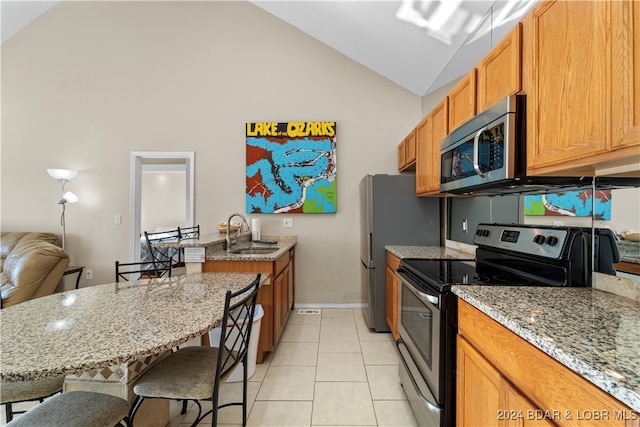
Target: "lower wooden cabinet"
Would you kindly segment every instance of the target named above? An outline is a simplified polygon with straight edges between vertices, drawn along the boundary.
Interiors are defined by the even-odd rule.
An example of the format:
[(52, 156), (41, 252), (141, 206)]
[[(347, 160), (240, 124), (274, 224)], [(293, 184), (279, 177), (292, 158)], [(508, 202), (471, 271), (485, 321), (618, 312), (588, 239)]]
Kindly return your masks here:
[(281, 257), (284, 266), (279, 269), (280, 272), (277, 276), (274, 282), (274, 343), (278, 343), (286, 324), (292, 309), (293, 301), (293, 277), (294, 265), (293, 261), (294, 255), (292, 250), (289, 257)]
[(206, 261), (202, 268), (202, 272), (244, 272), (267, 273), (271, 275), (270, 284), (261, 286), (258, 293), (257, 303), (261, 305), (264, 311), (261, 326), (256, 361), (261, 364), (267, 353), (275, 349), (285, 327), (294, 303), (295, 252), (293, 247), (274, 261)]
[(464, 301), (459, 300), (458, 311), (456, 415), (456, 426), (605, 426), (635, 427), (640, 426), (640, 415), (622, 403)]
[(398, 325), (399, 285), (399, 281), (394, 271), (399, 267), (400, 259), (387, 251), (386, 282), (386, 320), (395, 341), (399, 338)]
[(553, 426), (554, 424), (545, 418), (545, 413), (537, 408), (524, 396), (520, 393), (474, 348), (463, 338), (458, 335), (457, 344), (457, 358), (458, 362), (457, 383), (457, 426), (525, 426), (538, 427)]

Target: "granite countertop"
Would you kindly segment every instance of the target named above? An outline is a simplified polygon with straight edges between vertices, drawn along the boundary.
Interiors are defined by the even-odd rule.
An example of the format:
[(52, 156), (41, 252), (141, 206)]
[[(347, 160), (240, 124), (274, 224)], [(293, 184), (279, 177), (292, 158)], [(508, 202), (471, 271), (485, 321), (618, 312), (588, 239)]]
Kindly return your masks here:
[[(255, 273), (197, 273), (181, 276), (92, 286), (35, 299), (0, 310), (1, 333), (0, 338), (0, 382), (32, 380), (46, 377), (75, 374), (134, 361), (163, 352), (205, 333), (221, 323), (226, 290), (236, 291), (249, 284), (255, 277)], [(269, 280), (269, 275), (262, 274), (261, 283)]]
[(262, 234), (261, 241), (277, 241), (277, 244), (272, 244), (260, 243), (260, 241), (241, 243), (242, 246), (249, 245), (253, 248), (270, 248), (275, 247), (279, 248), (275, 252), (256, 254), (235, 254), (226, 252), (226, 234), (220, 233), (213, 233), (202, 235), (196, 239), (185, 239), (173, 241), (158, 242), (153, 245), (160, 247), (205, 247), (205, 260), (222, 261), (274, 261), (296, 245), (297, 241), (297, 236), (293, 235), (270, 235)]
[(459, 285), (451, 287), (455, 294), (564, 365), (635, 410), (640, 412), (640, 302), (592, 288), (575, 288), (480, 286), (464, 286)]
[(285, 235), (287, 236), (269, 235), (263, 235), (261, 240), (266, 240), (277, 241), (277, 244), (273, 245), (254, 242), (251, 243), (251, 247), (255, 248), (270, 247), (275, 247), (279, 248), (275, 252), (256, 254), (235, 254), (227, 252), (224, 246), (220, 247), (212, 248), (207, 247), (205, 253), (205, 259), (208, 261), (275, 261), (287, 252), (297, 244), (297, 236)]
[(475, 254), (472, 254), (447, 247), (439, 246), (399, 246), (389, 245), (384, 248), (394, 255), (401, 259), (450, 259), (473, 260), (475, 259)]
[(621, 261), (626, 262), (640, 264), (640, 242), (633, 241), (627, 240), (618, 240), (617, 243), (619, 251), (621, 257)]

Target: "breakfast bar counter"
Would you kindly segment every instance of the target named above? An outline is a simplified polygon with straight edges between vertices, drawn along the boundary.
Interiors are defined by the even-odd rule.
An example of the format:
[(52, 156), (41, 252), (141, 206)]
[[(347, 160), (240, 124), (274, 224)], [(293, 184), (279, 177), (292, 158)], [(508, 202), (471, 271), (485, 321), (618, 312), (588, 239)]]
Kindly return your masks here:
[[(62, 375), (81, 375), (87, 371), (104, 369), (110, 366), (130, 363), (161, 353), (201, 335), (218, 325), (222, 318), (226, 290), (236, 291), (249, 284), (256, 276), (252, 273), (201, 273), (183, 276), (99, 285), (42, 297), (0, 310), (1, 335), (0, 340), (0, 378), (1, 382), (29, 380)], [(262, 282), (268, 280), (268, 275), (262, 275)]]
[(636, 411), (640, 420), (640, 302), (592, 288), (567, 288), (500, 286), (454, 286), (452, 288), (454, 294), (571, 370)]

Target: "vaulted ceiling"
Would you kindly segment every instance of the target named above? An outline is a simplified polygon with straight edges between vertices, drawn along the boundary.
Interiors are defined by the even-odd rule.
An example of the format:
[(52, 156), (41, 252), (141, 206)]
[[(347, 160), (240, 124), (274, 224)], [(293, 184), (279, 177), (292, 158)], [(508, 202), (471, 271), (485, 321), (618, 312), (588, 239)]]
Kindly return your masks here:
[[(250, 0), (253, 4), (349, 57), (417, 95), (422, 96), (462, 76), (485, 55), (537, 0), (393, 0), (389, 1), (373, 0), (285, 0)], [(1, 0), (2, 44), (60, 1), (25, 1)]]

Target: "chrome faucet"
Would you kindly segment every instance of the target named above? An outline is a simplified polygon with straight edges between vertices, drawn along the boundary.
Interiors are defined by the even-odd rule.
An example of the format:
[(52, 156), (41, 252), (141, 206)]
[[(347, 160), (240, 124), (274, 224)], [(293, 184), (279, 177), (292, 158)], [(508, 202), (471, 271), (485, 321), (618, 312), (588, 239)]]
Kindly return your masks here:
[[(232, 213), (229, 217), (227, 221), (226, 232), (226, 239), (227, 251), (231, 251), (233, 244), (237, 243), (238, 237), (245, 236), (249, 235), (249, 242), (251, 239), (251, 231), (248, 223), (246, 219), (242, 214), (236, 213)], [(242, 220), (240, 227), (234, 236), (232, 237), (230, 230), (231, 223), (231, 219), (237, 216), (241, 218)]]

